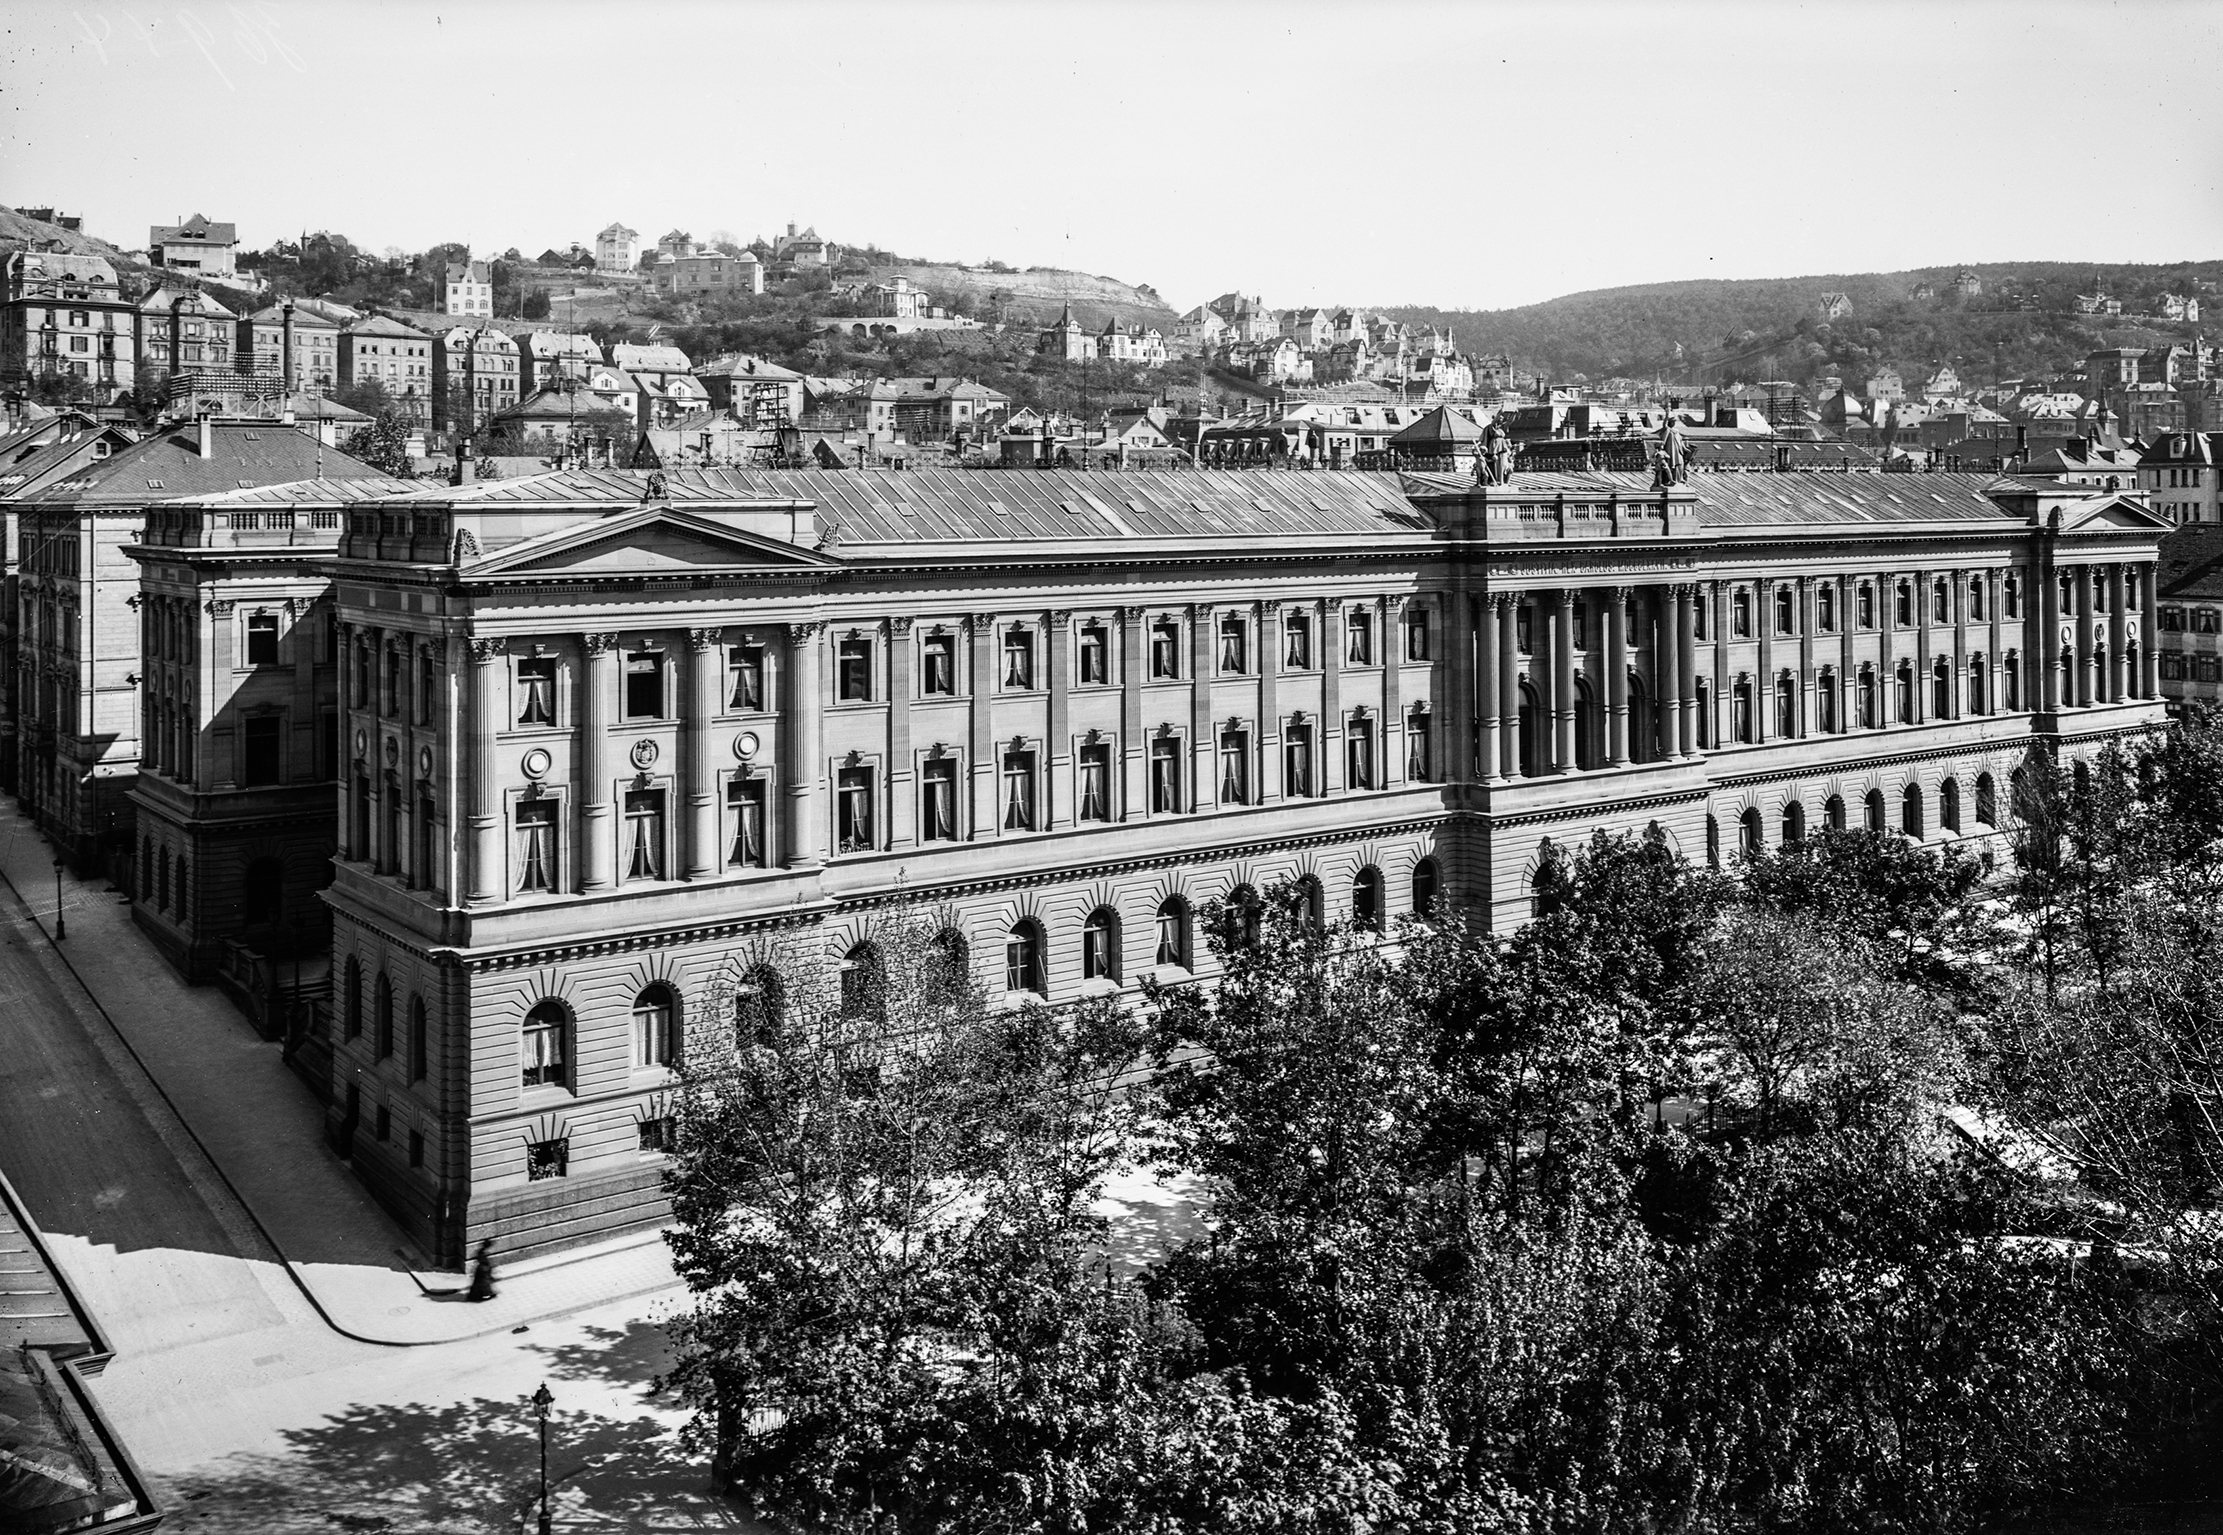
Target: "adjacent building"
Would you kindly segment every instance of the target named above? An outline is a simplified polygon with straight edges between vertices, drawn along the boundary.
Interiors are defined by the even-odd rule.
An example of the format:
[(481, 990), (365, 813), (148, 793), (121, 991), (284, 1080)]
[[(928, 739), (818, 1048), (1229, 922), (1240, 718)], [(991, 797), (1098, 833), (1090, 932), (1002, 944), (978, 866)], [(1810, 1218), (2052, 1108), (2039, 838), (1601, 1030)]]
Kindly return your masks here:
[(605, 360), (601, 345), (589, 335), (548, 331), (532, 332), (520, 340), (521, 389), (524, 396), (556, 386), (560, 379), (583, 379), (587, 369)]
[(491, 318), (493, 314), (493, 288), (489, 264), (483, 261), (469, 261), (462, 263), (445, 263), (434, 302), (441, 313), (451, 316)]
[(309, 389), (323, 394), (339, 386), (339, 325), (288, 299), (240, 319), (236, 325), (235, 358), (241, 371), (280, 381), (286, 395)]
[(686, 253), (660, 261), (650, 275), (658, 293), (669, 297), (761, 294), (764, 290), (764, 264), (752, 253), (729, 254), (716, 250)]
[(339, 337), (340, 382), (343, 387), (360, 387), (372, 381), (382, 386), (391, 405), (404, 416), (427, 423), (432, 415), (434, 339), (427, 333), (388, 316), (373, 314), (348, 322)]
[(457, 326), (440, 335), (433, 350), (432, 417), (433, 428), (468, 435), (480, 430), (498, 413), (518, 404), (522, 396), (522, 360), (519, 346), (508, 334), (490, 327)]
[(231, 282), (236, 278), (235, 255), (237, 236), (235, 224), (213, 222), (197, 213), (176, 226), (150, 226), (148, 257), (150, 264), (193, 277)]
[(611, 273), (628, 273), (635, 268), (638, 258), (638, 231), (614, 221), (596, 236), (594, 266), (601, 271)]
[(135, 382), (139, 327), (135, 306), (123, 296), (113, 266), (103, 258), (25, 249), (7, 255), (4, 270), (4, 290), (0, 290), (0, 384), (18, 387), (43, 374), (62, 374), (84, 381), (91, 398), (104, 401)]

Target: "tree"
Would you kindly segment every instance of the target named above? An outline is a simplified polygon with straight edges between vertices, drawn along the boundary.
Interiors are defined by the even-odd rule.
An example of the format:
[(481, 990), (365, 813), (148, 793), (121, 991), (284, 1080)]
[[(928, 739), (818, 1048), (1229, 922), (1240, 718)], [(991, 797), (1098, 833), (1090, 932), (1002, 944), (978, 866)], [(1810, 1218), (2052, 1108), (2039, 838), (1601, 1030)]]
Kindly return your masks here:
[(32, 377), (29, 393), (32, 400), (44, 405), (61, 405), (90, 400), (94, 396), (89, 381), (73, 372), (49, 368)]
[(341, 446), (343, 452), (368, 464), (385, 474), (398, 478), (414, 478), (415, 462), (407, 447), (412, 425), (390, 406), (381, 406), (376, 412), (371, 423), (351, 434)]

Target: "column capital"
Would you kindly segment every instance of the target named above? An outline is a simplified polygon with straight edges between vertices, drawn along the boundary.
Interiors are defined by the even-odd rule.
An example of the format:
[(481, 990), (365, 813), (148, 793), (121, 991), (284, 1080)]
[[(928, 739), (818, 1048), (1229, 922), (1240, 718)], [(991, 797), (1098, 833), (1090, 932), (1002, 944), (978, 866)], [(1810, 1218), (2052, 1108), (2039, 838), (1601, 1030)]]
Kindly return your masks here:
[(1144, 618), (1148, 610), (1144, 605), (1121, 605), (1118, 610), (1122, 618), (1128, 623), (1136, 623)]
[(1280, 599), (1266, 599), (1260, 601), (1257, 605), (1260, 616), (1279, 618), (1284, 604)]
[(1634, 599), (1639, 588), (1629, 584), (1615, 584), (1610, 589), (1613, 601), (1625, 608), (1626, 604)]
[(1071, 609), (1053, 609), (1048, 612), (1047, 621), (1050, 626), (1061, 629), (1069, 625), (1074, 614)]
[(1345, 599), (1342, 595), (1330, 595), (1324, 599), (1324, 605), (1329, 612), (1339, 612), (1344, 605)]
[(207, 605), (207, 610), (213, 615), (220, 617), (229, 617), (235, 610), (236, 604), (233, 600), (219, 599), (213, 599)]
[(613, 632), (588, 632), (581, 636), (585, 651), (590, 657), (614, 651), (618, 645), (618, 635)]
[(484, 666), (489, 665), (507, 650), (507, 640), (502, 637), (474, 637), (467, 639), (470, 659), (474, 665)]
[(687, 649), (697, 654), (709, 651), (717, 640), (722, 631), (715, 628), (692, 628), (686, 631)]
[(806, 621), (786, 624), (786, 633), (790, 641), (799, 644), (806, 643), (816, 638), (825, 631), (826, 625), (823, 621)]
[(913, 631), (915, 620), (912, 616), (891, 616), (888, 622), (891, 635), (897, 639), (908, 638)]

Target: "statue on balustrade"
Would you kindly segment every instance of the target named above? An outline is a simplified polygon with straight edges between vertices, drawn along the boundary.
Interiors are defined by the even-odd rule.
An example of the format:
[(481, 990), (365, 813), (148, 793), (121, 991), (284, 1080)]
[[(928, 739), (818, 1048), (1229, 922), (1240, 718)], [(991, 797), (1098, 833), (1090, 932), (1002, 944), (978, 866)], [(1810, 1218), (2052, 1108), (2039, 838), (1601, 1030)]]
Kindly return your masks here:
[(1510, 435), (1499, 420), (1494, 417), (1484, 426), (1476, 462), (1477, 482), (1484, 485), (1508, 485), (1513, 479), (1515, 453)]
[(1670, 414), (1667, 421), (1660, 446), (1654, 461), (1655, 488), (1663, 488), (1683, 483), (1687, 480), (1692, 451), (1682, 431), (1680, 421)]

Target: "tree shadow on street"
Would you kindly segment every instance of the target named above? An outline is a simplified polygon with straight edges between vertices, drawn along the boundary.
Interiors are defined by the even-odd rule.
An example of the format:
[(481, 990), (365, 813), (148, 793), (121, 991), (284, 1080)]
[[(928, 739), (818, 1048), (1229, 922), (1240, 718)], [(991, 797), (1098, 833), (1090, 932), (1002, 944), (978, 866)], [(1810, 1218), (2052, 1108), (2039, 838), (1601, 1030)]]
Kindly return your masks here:
[[(516, 1531), (529, 1523), (538, 1488), (538, 1438), (530, 1404), (520, 1401), (481, 1398), (451, 1406), (358, 1405), (313, 1427), (285, 1431), (287, 1453), (233, 1457), (220, 1466), (173, 1479), (173, 1528), (204, 1532), (381, 1531), (404, 1535)], [(648, 1415), (628, 1420), (558, 1411), (550, 1419), (550, 1474), (560, 1525), (566, 1522), (640, 1531), (758, 1528), (708, 1491), (706, 1469), (680, 1448), (672, 1428)]]
[(643, 1319), (628, 1322), (622, 1330), (589, 1325), (585, 1330), (586, 1336), (581, 1342), (534, 1347), (548, 1362), (550, 1375), (563, 1380), (601, 1380), (647, 1387), (655, 1378), (670, 1369), (675, 1360), (668, 1334), (659, 1320)]

